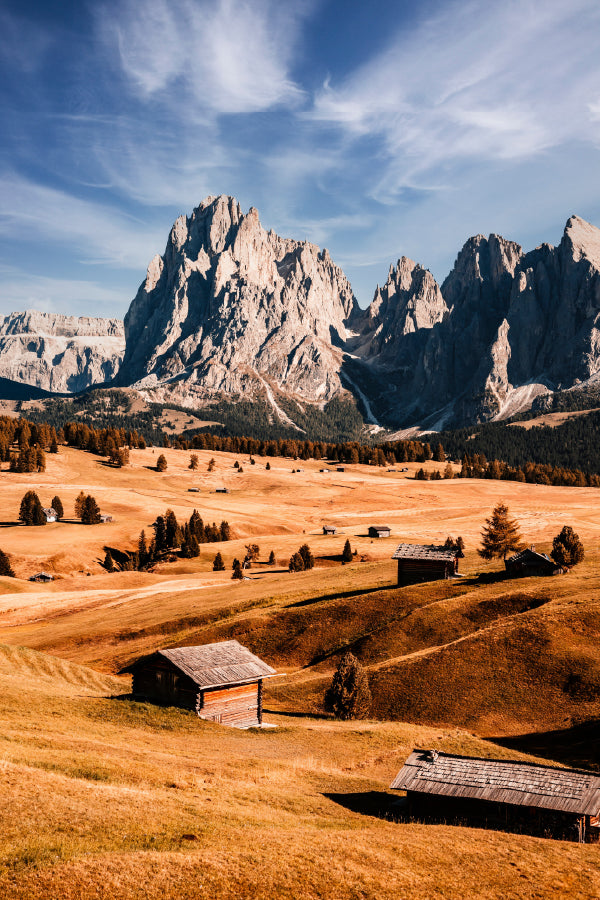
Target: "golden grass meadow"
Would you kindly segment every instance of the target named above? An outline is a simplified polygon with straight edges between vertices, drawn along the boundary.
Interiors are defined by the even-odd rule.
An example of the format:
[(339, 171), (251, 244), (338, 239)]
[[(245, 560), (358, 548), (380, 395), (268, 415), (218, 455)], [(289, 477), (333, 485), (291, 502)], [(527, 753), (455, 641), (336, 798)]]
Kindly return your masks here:
[[(17, 577), (0, 579), (0, 817), (0, 896), (8, 898), (411, 898), (596, 898), (600, 896), (599, 847), (460, 826), (399, 821), (389, 784), (413, 746), (489, 757), (528, 758), (598, 768), (600, 703), (600, 553), (600, 495), (597, 490), (474, 480), (414, 481), (415, 463), (404, 473), (357, 465), (321, 474), (322, 463), (276, 459), (267, 460), (199, 450), (199, 470), (189, 471), (189, 452), (171, 449), (132, 450), (130, 466), (115, 470), (93, 455), (62, 446), (41, 475), (0, 474), (0, 548), (10, 555)], [(281, 673), (265, 683), (265, 720), (277, 728), (239, 731), (200, 721), (190, 712), (131, 701), (122, 668), (155, 649), (236, 638)], [(547, 552), (564, 523), (573, 526), (586, 546), (586, 560), (565, 576), (500, 580), (501, 562), (486, 563), (475, 554), (483, 521), (501, 499), (519, 521), (524, 540)], [(105, 572), (104, 546), (134, 550), (139, 534), (169, 507), (184, 521), (196, 507), (206, 521), (229, 521), (234, 540), (201, 546), (200, 558), (160, 564), (154, 572)], [(466, 540), (462, 579), (398, 588), (392, 552), (399, 542), (438, 543), (450, 535)], [(342, 652), (350, 647), (367, 669), (373, 696), (372, 719), (341, 722), (323, 714), (322, 697)], [(17, 523), (20, 498), (31, 488), (46, 506), (57, 493), (65, 509), (65, 521), (27, 528)], [(114, 522), (85, 527), (73, 518), (73, 502), (80, 490), (93, 494)], [(239, 583), (231, 581), (231, 564), (249, 542), (260, 545), (260, 559)], [(313, 571), (290, 574), (286, 561), (306, 541), (317, 559)], [(366, 536), (369, 524), (390, 524), (392, 538), (375, 540)], [(358, 554), (344, 567), (339, 560), (346, 537)], [(48, 585), (27, 579), (41, 569), (56, 576)], [(211, 571), (217, 549), (224, 555), (226, 572)], [(153, 470), (160, 451), (168, 458), (167, 472)], [(337, 525), (336, 536), (323, 536), (323, 524)]]

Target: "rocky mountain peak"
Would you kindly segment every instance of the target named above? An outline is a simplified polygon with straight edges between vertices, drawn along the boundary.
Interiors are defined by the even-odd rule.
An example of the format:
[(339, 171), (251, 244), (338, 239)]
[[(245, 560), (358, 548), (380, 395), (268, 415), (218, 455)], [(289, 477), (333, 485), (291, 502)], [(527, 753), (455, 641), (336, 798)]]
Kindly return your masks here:
[(600, 269), (600, 229), (592, 225), (580, 217), (573, 215), (567, 220), (562, 242), (564, 249), (570, 253), (575, 261), (585, 258), (596, 267)]
[(234, 197), (208, 197), (188, 216), (180, 216), (173, 225), (164, 255), (152, 260), (145, 279), (125, 318), (127, 349), (119, 381), (154, 390), (164, 384), (164, 391), (202, 394), (222, 391), (246, 393), (266, 390), (265, 379), (275, 387), (283, 386), (312, 399), (327, 399), (341, 391), (341, 345), (346, 339), (348, 322), (359, 312), (350, 284), (328, 254), (312, 244), (283, 238), (264, 230), (255, 207), (244, 214)]

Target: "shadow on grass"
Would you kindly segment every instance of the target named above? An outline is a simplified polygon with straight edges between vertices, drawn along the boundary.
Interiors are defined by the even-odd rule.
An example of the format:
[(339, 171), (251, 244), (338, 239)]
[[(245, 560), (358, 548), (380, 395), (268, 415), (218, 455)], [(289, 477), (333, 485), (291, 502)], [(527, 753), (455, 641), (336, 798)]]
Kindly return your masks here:
[(329, 719), (333, 719), (333, 715), (316, 712), (301, 712), (296, 710), (292, 711), (288, 710), (264, 708), (262, 713), (267, 714), (295, 718), (304, 718), (325, 720)]
[(567, 728), (544, 732), (526, 734), (507, 737), (493, 737), (486, 739), (491, 743), (578, 768), (583, 768), (600, 771), (600, 719), (595, 719)]
[(384, 791), (367, 791), (355, 793), (324, 793), (323, 796), (331, 800), (349, 811), (362, 815), (376, 818), (397, 821), (405, 820), (405, 810), (406, 804), (405, 799)]
[(342, 592), (338, 592), (312, 597), (290, 604), (284, 608), (289, 609), (308, 606), (318, 603), (337, 599), (342, 600), (360, 596), (366, 596), (392, 590), (398, 590), (398, 584), (391, 584), (369, 589), (359, 589)]

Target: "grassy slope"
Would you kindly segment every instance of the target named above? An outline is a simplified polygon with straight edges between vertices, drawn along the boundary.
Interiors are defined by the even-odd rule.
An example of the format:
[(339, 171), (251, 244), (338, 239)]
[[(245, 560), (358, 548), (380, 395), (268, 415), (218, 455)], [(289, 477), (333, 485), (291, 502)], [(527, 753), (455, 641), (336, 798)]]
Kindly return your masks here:
[[(233, 455), (217, 454), (217, 474), (205, 474), (210, 453), (201, 454), (200, 474), (188, 471), (189, 454), (168, 449), (169, 469), (164, 476), (150, 470), (152, 451), (132, 453), (133, 466), (115, 472), (90, 455), (68, 450), (50, 459), (47, 474), (3, 477), (0, 486), (2, 510), (14, 510), (27, 487), (39, 488), (44, 503), (58, 491), (67, 509), (81, 488), (96, 494), (104, 510), (115, 515), (114, 525), (90, 528), (71, 522), (31, 529), (7, 525), (0, 533), (0, 546), (13, 555), (18, 575), (50, 567), (61, 577), (50, 585), (34, 585), (22, 579), (0, 579), (0, 641), (11, 646), (0, 652), (0, 765), (4, 846), (0, 897), (122, 897), (147, 896), (408, 897), (593, 895), (597, 850), (465, 829), (392, 823), (365, 813), (388, 804), (387, 786), (413, 744), (484, 755), (513, 754), (456, 728), (515, 743), (515, 736), (531, 733), (529, 745), (544, 755), (587, 765), (598, 762), (600, 596), (598, 491), (476, 481), (418, 482), (363, 466), (340, 475), (320, 476), (318, 463), (303, 464), (302, 476), (292, 475), (293, 460), (274, 460), (268, 473), (262, 460), (235, 475)], [(182, 713), (105, 698), (124, 689), (113, 673), (137, 656), (160, 647), (237, 637), (286, 674), (267, 683), (266, 705), (277, 732), (231, 733)], [(500, 498), (520, 521), (525, 538), (544, 550), (563, 524), (574, 524), (586, 544), (587, 560), (569, 575), (555, 579), (493, 580), (499, 564), (483, 564), (474, 552), (483, 518)], [(165, 566), (155, 573), (105, 573), (98, 564), (104, 543), (134, 547), (138, 532), (169, 505), (181, 519), (197, 505), (207, 520), (228, 519), (238, 537), (225, 545), (203, 547), (201, 558)], [(461, 565), (465, 580), (397, 589), (391, 552), (398, 540), (441, 541), (448, 533), (464, 535), (469, 552)], [(375, 716), (412, 722), (338, 723), (314, 717), (341, 650), (350, 646), (369, 668)], [(243, 583), (211, 570), (213, 554), (221, 550), (228, 566), (250, 538), (261, 546), (263, 560), (273, 548), (278, 564), (254, 566)], [(306, 539), (319, 559), (315, 571), (292, 576), (284, 569), (288, 557)], [(373, 543), (365, 535), (368, 522), (390, 522), (394, 537)], [(365, 561), (342, 567), (336, 561), (347, 535)], [(329, 539), (317, 533), (330, 520), (345, 533)], [(228, 484), (231, 494), (214, 495), (215, 484)], [(77, 663), (92, 665), (108, 675), (91, 674)], [(186, 493), (191, 482), (203, 487), (200, 495)]]
[(191, 714), (101, 696), (124, 688), (118, 681), (32, 652), (0, 647), (0, 708), (3, 724), (0, 757), (0, 895), (4, 898), (175, 898), (268, 897), (291, 898), (485, 897), (596, 896), (597, 848), (465, 828), (391, 822), (389, 783), (412, 745), (435, 745), (448, 751), (485, 755), (515, 756), (459, 730), (374, 722), (342, 723), (329, 720), (277, 717), (278, 730), (239, 732), (197, 721)]

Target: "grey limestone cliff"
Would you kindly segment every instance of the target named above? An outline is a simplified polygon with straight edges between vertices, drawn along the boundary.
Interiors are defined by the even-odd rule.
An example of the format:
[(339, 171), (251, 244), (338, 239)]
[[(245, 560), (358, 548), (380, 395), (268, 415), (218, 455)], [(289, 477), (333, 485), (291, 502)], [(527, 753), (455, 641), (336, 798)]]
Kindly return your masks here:
[(72, 393), (112, 380), (119, 369), (125, 347), (123, 324), (120, 320), (82, 317), (72, 317), (30, 310), (23, 313), (12, 313), (0, 319), (0, 377), (16, 382), (34, 386), (52, 393)]
[(309, 243), (284, 239), (262, 228), (255, 208), (244, 215), (233, 197), (207, 198), (189, 217), (181, 216), (174, 224), (164, 254), (151, 260), (146, 277), (125, 318), (126, 352), (119, 378), (120, 384), (131, 384), (156, 398), (177, 398), (181, 401), (201, 400), (220, 393), (252, 396), (276, 388), (315, 402), (326, 401), (343, 390), (340, 374), (348, 324), (359, 311), (349, 283), (327, 252)]

